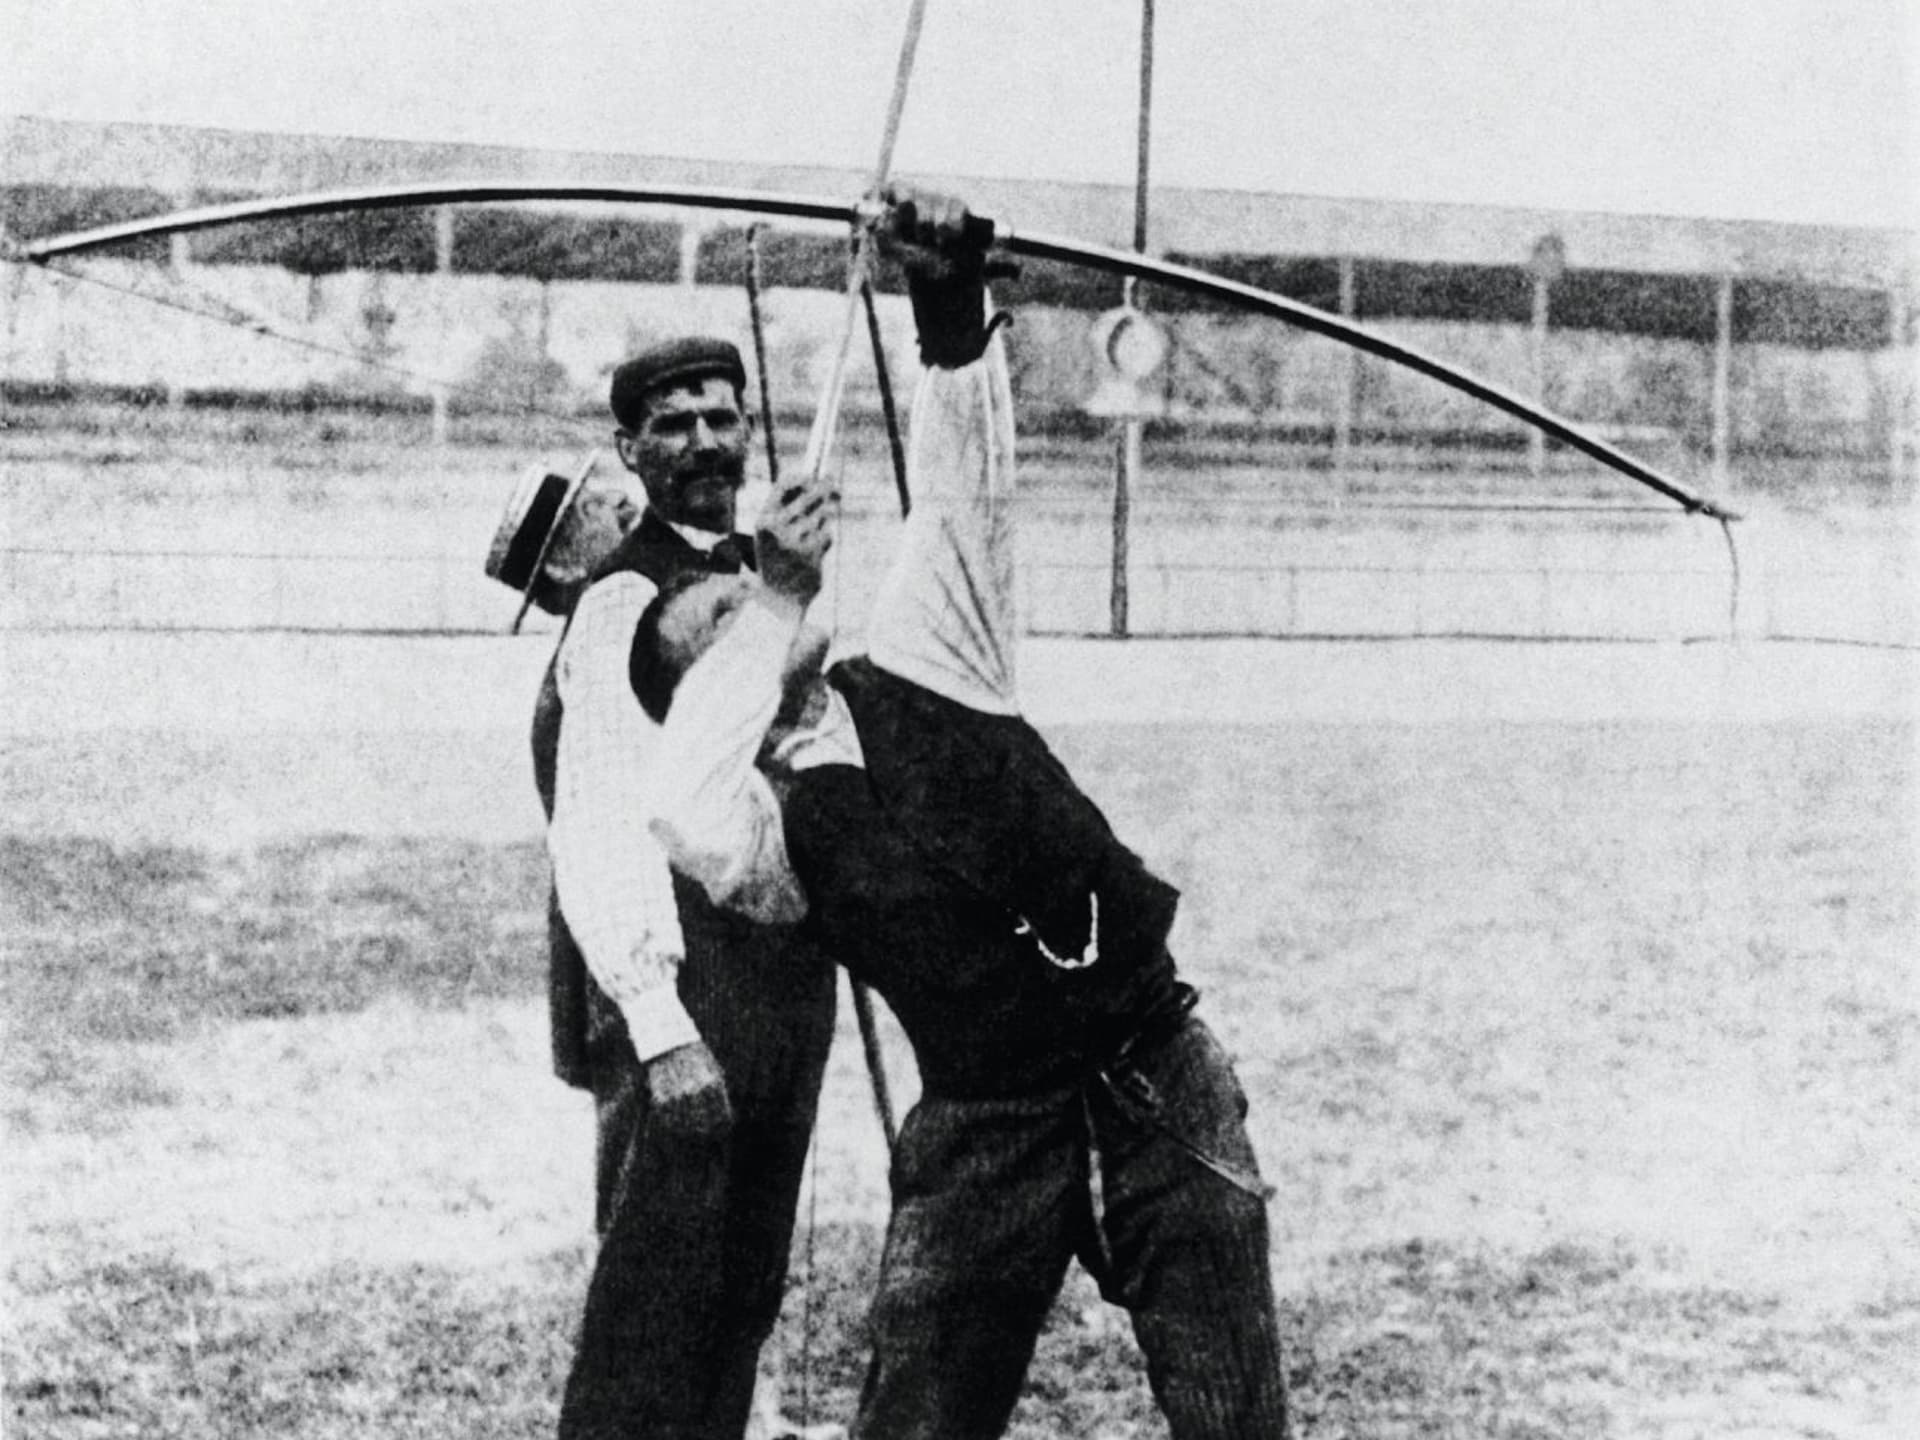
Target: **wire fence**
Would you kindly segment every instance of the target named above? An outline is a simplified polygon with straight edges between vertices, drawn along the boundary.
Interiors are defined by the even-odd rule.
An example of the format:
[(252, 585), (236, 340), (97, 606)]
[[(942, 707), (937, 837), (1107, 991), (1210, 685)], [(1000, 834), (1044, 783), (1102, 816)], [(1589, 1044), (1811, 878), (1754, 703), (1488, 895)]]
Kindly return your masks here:
[[(1722, 638), (1817, 639), (1863, 644), (1916, 645), (1912, 600), (1892, 594), (1898, 575), (1867, 585), (1857, 567), (1800, 568), (1744, 578), (1737, 592), (1728, 565), (1304, 562), (1272, 560), (1154, 560), (1130, 566), (1130, 637), (1411, 638), (1478, 637), (1554, 641), (1663, 641)], [(514, 606), (512, 596), (479, 575), (473, 555), (394, 550), (203, 550), (17, 545), (0, 548), (0, 629), (38, 633), (70, 631), (207, 631), (469, 636), (505, 634)], [(1027, 556), (1022, 567), (1025, 628), (1036, 637), (1112, 635), (1109, 562)], [(857, 633), (866, 596), (844, 592), (834, 607), (844, 633)], [(556, 623), (535, 612), (527, 629), (551, 632)]]
[[(1795, 637), (1880, 645), (1920, 645), (1912, 503), (1847, 504), (1799, 493), (1780, 501), (1755, 491), (1730, 497), (1749, 517), (1727, 532), (1670, 506), (1649, 504), (1556, 455), (1538, 474), (1518, 455), (1445, 452), (1405, 442), (1348, 452), (1342, 469), (1323, 446), (1250, 442), (1204, 433), (1150, 441), (1123, 520), (1117, 521), (1110, 436), (1023, 435), (1019, 566), (1026, 628), (1035, 636), (1486, 637), (1637, 641)], [(583, 428), (487, 433), (462, 443), (433, 445), (406, 416), (143, 411), (72, 405), (27, 413), (0, 440), (0, 632), (213, 631), (442, 636), (504, 634), (516, 600), (482, 574), (481, 562), (511, 478), (524, 464), (577, 452)], [(854, 640), (892, 549), (898, 519), (876, 425), (852, 426), (843, 440), (847, 510), (828, 580), (836, 628)], [(528, 629), (550, 634), (554, 622), (535, 613)], [(784, 426), (782, 444), (797, 448), (803, 432)]]

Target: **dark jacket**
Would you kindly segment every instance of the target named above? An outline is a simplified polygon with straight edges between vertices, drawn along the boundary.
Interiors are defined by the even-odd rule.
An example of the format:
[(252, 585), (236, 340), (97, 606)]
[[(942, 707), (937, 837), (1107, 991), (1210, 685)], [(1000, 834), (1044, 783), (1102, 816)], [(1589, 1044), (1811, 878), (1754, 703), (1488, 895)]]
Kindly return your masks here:
[[(884, 996), (913, 1042), (927, 1091), (956, 1098), (1012, 1094), (1075, 1080), (1103, 1064), (1136, 1033), (1192, 1003), (1165, 946), (1179, 896), (1122, 843), (1032, 726), (1021, 718), (983, 715), (856, 659), (835, 668), (832, 678), (853, 712), (867, 767), (823, 766), (796, 774), (784, 801), (787, 847), (825, 947)], [(1099, 895), (1098, 959), (1081, 969), (1062, 966), (1089, 953), (1090, 893)]]

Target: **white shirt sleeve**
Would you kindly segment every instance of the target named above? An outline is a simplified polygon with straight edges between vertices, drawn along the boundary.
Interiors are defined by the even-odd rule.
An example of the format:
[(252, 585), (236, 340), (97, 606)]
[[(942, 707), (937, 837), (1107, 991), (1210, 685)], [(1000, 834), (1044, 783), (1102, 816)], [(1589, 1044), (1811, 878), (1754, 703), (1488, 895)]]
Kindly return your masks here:
[(630, 690), (629, 656), (634, 630), (656, 587), (643, 576), (624, 572), (595, 583), (581, 599), (559, 649), (556, 679), (564, 709), (556, 760), (555, 801), (547, 839), (561, 911), (594, 979), (620, 1009), (638, 1058), (644, 1061), (700, 1038), (674, 987), (684, 948), (668, 860), (645, 826), (648, 765), (659, 735)]
[(650, 828), (680, 873), (700, 883), (715, 903), (763, 922), (794, 922), (806, 916), (806, 901), (786, 851), (782, 813), (772, 783), (757, 767), (759, 754), (780, 702), (782, 663), (800, 626), (802, 611), (790, 602), (760, 588), (743, 603), (716, 642), (681, 678), (660, 737), (660, 765), (651, 791)]
[(868, 654), (874, 664), (971, 708), (995, 714), (1018, 713), (1015, 654), (1019, 631), (1015, 585), (1013, 510), (1015, 453), (1012, 401), (1003, 345), (996, 335), (979, 361), (953, 371), (930, 367), (922, 376), (912, 407), (908, 455), (911, 509), (895, 559), (878, 592), (868, 633)]

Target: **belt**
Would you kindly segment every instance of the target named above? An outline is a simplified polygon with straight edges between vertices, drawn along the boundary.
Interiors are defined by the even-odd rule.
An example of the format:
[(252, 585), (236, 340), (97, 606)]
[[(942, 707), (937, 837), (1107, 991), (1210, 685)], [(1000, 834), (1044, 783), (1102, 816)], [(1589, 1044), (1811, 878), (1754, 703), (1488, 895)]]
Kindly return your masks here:
[[(1141, 1066), (1143, 1059), (1180, 1032), (1198, 1000), (1197, 992), (1182, 983), (1175, 1000), (1143, 1023), (1116, 1051), (1110, 1061), (1095, 1073), (1095, 1080), (1123, 1115), (1173, 1143), (1198, 1163), (1239, 1190), (1265, 1201), (1277, 1192), (1255, 1174), (1212, 1154), (1181, 1132), (1163, 1116), (1161, 1095)], [(1090, 1139), (1094, 1134), (1090, 1114), (1088, 1122)], [(1098, 1158), (1096, 1153), (1093, 1172), (1098, 1175)]]

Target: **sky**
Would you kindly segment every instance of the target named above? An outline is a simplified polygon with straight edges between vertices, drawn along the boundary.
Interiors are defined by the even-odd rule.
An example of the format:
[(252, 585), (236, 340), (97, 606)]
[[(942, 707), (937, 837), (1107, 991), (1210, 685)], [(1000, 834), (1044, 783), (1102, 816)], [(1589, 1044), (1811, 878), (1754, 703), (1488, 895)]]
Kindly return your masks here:
[[(1155, 182), (1335, 196), (1920, 228), (1920, 0), (1156, 0), (1150, 172)], [(0, 111), (19, 114), (614, 151), (776, 163), (874, 166), (909, 0), (541, 0), (0, 0)], [(1141, 0), (928, 0), (894, 171), (1131, 182), (1135, 171)]]

